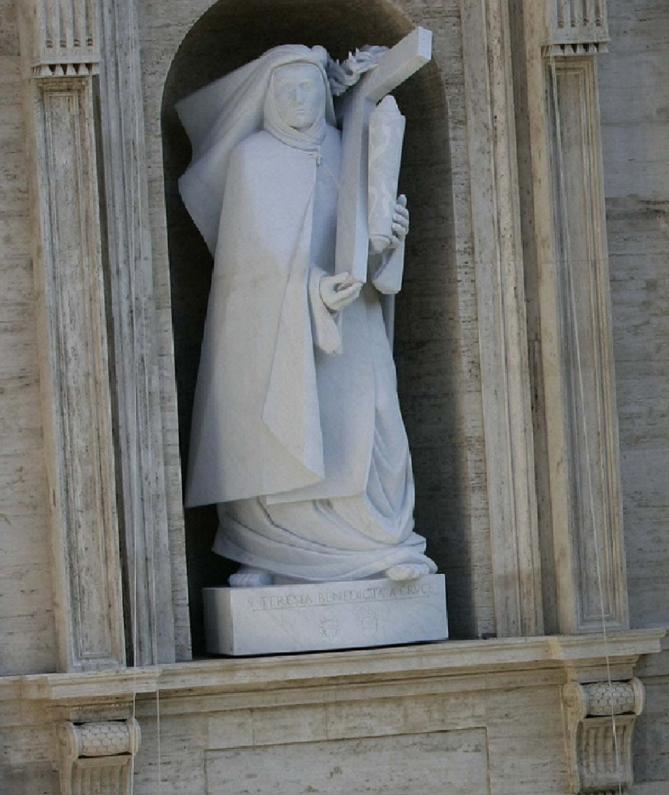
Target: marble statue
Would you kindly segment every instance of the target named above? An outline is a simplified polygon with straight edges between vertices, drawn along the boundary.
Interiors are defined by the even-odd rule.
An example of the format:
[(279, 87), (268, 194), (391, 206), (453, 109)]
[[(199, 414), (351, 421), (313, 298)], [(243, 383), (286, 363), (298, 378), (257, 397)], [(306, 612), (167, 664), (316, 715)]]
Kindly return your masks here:
[(180, 181), (181, 196), (215, 259), (194, 404), (185, 505), (216, 504), (220, 523), (213, 550), (242, 565), (229, 581), (234, 587), (296, 582), (322, 582), (386, 576), (394, 580), (410, 580), (437, 570), (425, 553), (426, 540), (413, 531), (414, 488), (409, 447), (399, 407), (391, 346), (383, 314), (382, 297), (400, 291), (403, 261), (392, 255), (408, 233), (409, 216), (403, 195), (396, 200), (386, 250), (369, 252), (369, 279), (364, 283), (347, 272), (334, 272), (342, 144), (332, 99), (375, 65), (380, 49), (372, 48), (350, 57), (343, 66), (332, 61), (322, 47), (287, 45), (276, 48), (182, 101), (177, 110), (192, 143), (193, 160)]

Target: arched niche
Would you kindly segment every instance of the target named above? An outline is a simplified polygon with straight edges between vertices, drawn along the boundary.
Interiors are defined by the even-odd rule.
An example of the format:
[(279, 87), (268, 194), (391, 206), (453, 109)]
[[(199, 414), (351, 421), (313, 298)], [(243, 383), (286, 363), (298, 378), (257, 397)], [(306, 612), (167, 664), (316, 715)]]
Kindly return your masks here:
[[(452, 186), (448, 136), (449, 124), (442, 74), (433, 61), (394, 93), (408, 121), (400, 188), (408, 195), (412, 226), (408, 242), (404, 287), (397, 303), (395, 349), (401, 405), (411, 443), (417, 491), (416, 528), (428, 538), (428, 551), (449, 578), (449, 607), (452, 633), (466, 636), (471, 605), (464, 575), (468, 565), (463, 502), (467, 488), (455, 450), (457, 393), (460, 374), (457, 292), (453, 287), (456, 260), (453, 227)], [(219, 0), (191, 27), (173, 59), (164, 86), (161, 122), (181, 459), (184, 470), (187, 459), (192, 403), (213, 261), (179, 197), (177, 181), (190, 161), (190, 145), (174, 111), (175, 102), (202, 86), (253, 59), (272, 46), (294, 42), (324, 45), (333, 57), (345, 57), (349, 50), (368, 43), (392, 46), (415, 25), (388, 0), (341, 0), (335, 4), (300, 0)], [(193, 653), (202, 653), (201, 587), (223, 583), (232, 568), (210, 550), (217, 523), (214, 506), (186, 511), (185, 520)]]

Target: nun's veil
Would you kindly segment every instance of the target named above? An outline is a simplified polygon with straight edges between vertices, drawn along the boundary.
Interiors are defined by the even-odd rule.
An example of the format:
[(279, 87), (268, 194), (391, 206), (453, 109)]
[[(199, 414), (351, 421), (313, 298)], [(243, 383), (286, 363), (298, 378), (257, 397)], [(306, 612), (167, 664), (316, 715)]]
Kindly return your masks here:
[(272, 73), (277, 67), (296, 62), (305, 62), (318, 66), (326, 86), (326, 121), (334, 126), (335, 120), (332, 97), (326, 71), (328, 57), (325, 49), (319, 46), (311, 48), (303, 45), (284, 45), (269, 50), (259, 58), (201, 89), (178, 103), (175, 108), (192, 144), (192, 161), (179, 181), (179, 190), (185, 204), (213, 256), (216, 245), (229, 155), (236, 145), (253, 133), (263, 128), (265, 100)]

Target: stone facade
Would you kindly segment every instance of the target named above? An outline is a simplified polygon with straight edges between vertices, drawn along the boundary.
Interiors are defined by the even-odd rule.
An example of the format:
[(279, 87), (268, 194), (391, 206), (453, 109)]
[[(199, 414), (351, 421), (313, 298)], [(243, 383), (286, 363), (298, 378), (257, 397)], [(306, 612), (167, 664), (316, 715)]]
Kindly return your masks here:
[[(7, 793), (130, 793), (184, 793), (348, 792), (548, 793), (664, 793), (669, 785), (668, 615), (667, 466), (667, 250), (669, 10), (663, 0), (445, 0), (368, 0), (245, 0), (122, 0), (0, 0), (2, 171), (0, 262), (5, 284), (0, 304), (0, 552), (0, 768)], [(216, 518), (207, 508), (182, 513), (181, 474), (211, 264), (177, 197), (175, 182), (190, 156), (173, 111), (174, 101), (274, 44), (300, 40), (325, 44), (336, 56), (361, 43), (392, 44), (417, 24), (434, 32), (434, 61), (397, 93), (408, 120), (403, 183), (413, 209), (405, 290), (398, 306), (396, 340), (400, 395), (414, 454), (418, 523), (447, 579), (452, 642), (412, 647), (245, 660), (203, 660), (201, 586), (220, 584), (228, 572), (209, 551)]]
[(47, 523), (48, 503), (41, 417), (35, 289), (31, 261), (31, 235), (27, 175), (27, 159), (16, 3), (5, 1), (2, 5), (2, 59), (5, 77), (0, 88), (3, 97), (2, 108), (4, 190), (1, 198), (2, 266), (6, 288), (2, 300), (2, 419), (3, 435), (2, 466), (2, 511), (6, 531), (2, 533), (4, 575), (0, 589), (2, 635), (5, 640), (0, 666), (3, 674), (56, 670), (55, 628), (53, 612), (53, 586), (50, 559), (50, 537)]
[[(669, 37), (669, 10), (665, 3), (649, 1), (633, 3), (609, 2), (610, 53), (602, 59), (600, 78), (603, 154), (610, 261), (616, 382), (620, 433), (625, 541), (631, 624), (637, 627), (667, 625), (669, 579), (667, 533), (669, 490), (663, 474), (669, 461), (669, 431), (666, 362), (669, 339), (669, 284), (665, 267), (669, 233), (669, 119), (665, 110), (669, 99), (667, 44)], [(669, 779), (669, 714), (667, 701), (669, 657), (665, 640), (663, 653), (638, 668), (647, 692), (647, 712), (640, 717), (635, 736), (636, 790), (642, 795), (658, 795), (666, 790)]]

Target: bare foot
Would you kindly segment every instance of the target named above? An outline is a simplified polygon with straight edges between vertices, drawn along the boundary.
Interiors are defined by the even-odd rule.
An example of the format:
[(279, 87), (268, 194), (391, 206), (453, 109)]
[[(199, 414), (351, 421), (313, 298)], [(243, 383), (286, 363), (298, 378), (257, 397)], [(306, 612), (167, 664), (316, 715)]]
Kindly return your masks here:
[(391, 567), (385, 571), (385, 576), (394, 581), (408, 581), (417, 579), (429, 573), (429, 568), (427, 564), (421, 563), (406, 563), (396, 565)]
[(272, 573), (264, 570), (241, 565), (237, 572), (230, 576), (228, 582), (231, 587), (261, 587), (271, 585), (273, 581)]

